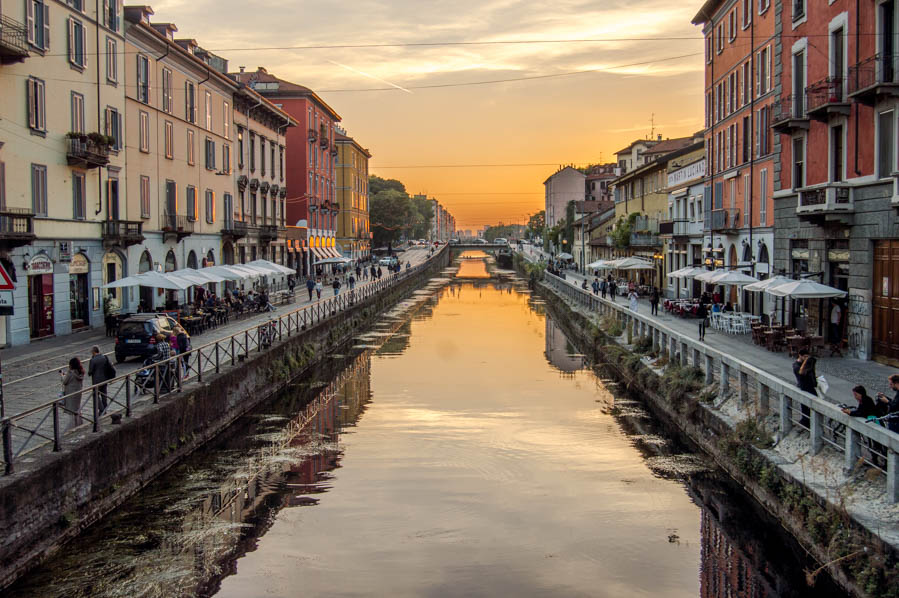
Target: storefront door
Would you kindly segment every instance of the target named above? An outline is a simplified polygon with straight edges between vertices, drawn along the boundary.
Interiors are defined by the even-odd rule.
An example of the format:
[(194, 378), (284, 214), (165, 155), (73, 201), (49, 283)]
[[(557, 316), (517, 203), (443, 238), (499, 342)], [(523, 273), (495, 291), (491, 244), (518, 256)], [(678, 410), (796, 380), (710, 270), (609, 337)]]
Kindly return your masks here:
[(39, 274), (28, 276), (28, 287), (30, 318), (30, 328), (31, 338), (38, 338), (52, 335), (54, 328), (53, 319), (54, 315), (53, 302), (53, 274)]
[(89, 327), (90, 321), (89, 307), (88, 274), (70, 274), (70, 311), (72, 327), (73, 330)]
[(877, 241), (875, 247), (874, 265), (872, 346), (875, 359), (899, 362), (899, 240)]

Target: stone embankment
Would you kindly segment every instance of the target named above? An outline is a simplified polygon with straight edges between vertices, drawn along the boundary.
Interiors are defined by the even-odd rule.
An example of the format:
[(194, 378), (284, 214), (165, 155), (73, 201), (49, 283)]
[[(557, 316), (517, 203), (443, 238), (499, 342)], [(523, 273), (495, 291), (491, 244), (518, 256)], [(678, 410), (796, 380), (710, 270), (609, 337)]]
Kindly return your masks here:
[(52, 443), (17, 460), (14, 474), (0, 477), (0, 588), (5, 587), (83, 530), (210, 439), (242, 415), (304, 375), (376, 321), (378, 317), (447, 266), (450, 252), (442, 250), (426, 263), (377, 294), (373, 294), (310, 325), (299, 327), (290, 335), (278, 336), (259, 350), (247, 351), (232, 363), (215, 364), (218, 372), (204, 373), (200, 379), (183, 385), (179, 392), (168, 393), (156, 403), (147, 401), (134, 406), (130, 416), (113, 425), (105, 425), (100, 432), (92, 432), (89, 426), (66, 438), (62, 450), (53, 451)]
[[(886, 476), (883, 471), (890, 465), (880, 455), (891, 459), (893, 443), (878, 447), (866, 437), (852, 441), (854, 421), (825, 420), (817, 409), (811, 413), (810, 429), (802, 428), (800, 406), (806, 400), (784, 386), (767, 379), (759, 384), (747, 377), (751, 370), (739, 368), (735, 357), (708, 358), (685, 339), (676, 338), (629, 315), (621, 305), (601, 307), (590, 299), (572, 296), (574, 288), (518, 261), (519, 272), (529, 275), (534, 288), (546, 299), (553, 317), (583, 353), (610, 366), (630, 389), (642, 397), (655, 415), (678, 427), (782, 524), (841, 586), (854, 595), (882, 598), (899, 596), (899, 508), (889, 495), (896, 469)], [(843, 449), (844, 436), (850, 436), (848, 455)], [(808, 571), (811, 584), (817, 572)]]

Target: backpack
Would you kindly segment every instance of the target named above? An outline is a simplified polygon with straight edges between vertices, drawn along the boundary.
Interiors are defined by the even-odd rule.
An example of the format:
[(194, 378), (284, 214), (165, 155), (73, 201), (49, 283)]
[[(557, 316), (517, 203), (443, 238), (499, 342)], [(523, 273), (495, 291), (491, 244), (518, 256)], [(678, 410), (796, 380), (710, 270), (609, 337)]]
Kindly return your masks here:
[(190, 350), (190, 339), (186, 334), (182, 333), (177, 336), (178, 346), (179, 344), (179, 350), (181, 353), (185, 353)]
[(114, 379), (116, 375), (116, 371), (110, 360), (106, 356), (104, 366), (104, 376), (106, 380)]

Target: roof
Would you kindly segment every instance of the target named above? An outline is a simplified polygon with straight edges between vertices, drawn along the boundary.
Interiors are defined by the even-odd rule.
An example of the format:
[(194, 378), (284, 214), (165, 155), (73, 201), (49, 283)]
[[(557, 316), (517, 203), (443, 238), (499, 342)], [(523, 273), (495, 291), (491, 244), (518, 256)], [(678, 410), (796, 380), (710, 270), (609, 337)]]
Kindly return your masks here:
[(704, 24), (712, 20), (712, 17), (715, 11), (723, 2), (723, 0), (706, 0), (703, 5), (691, 21), (692, 24), (697, 25)]
[[(229, 77), (238, 82), (248, 85), (266, 97), (280, 98), (303, 97), (312, 99), (331, 115), (336, 120), (341, 120), (340, 116), (310, 88), (284, 80), (269, 74), (265, 68), (260, 66), (253, 72), (245, 72), (229, 73)], [(258, 83), (278, 84), (275, 86), (262, 86)]]
[(547, 178), (544, 182), (545, 185), (550, 179), (567, 170), (570, 170), (580, 175), (585, 177), (584, 173), (571, 166), (566, 166), (561, 168)]
[(246, 85), (241, 84), (237, 93), (246, 95), (256, 102), (259, 102), (261, 107), (263, 107), (270, 112), (287, 121), (287, 126), (297, 126), (298, 122), (286, 112), (274, 105), (274, 104), (250, 87)]
[(656, 140), (644, 139), (639, 139), (632, 142), (626, 147), (622, 149), (615, 152), (616, 155), (626, 152), (632, 149), (636, 144), (641, 143), (650, 147), (660, 142)]
[(340, 143), (349, 143), (353, 145), (368, 158), (372, 158), (372, 155), (368, 149), (363, 147), (353, 138), (335, 131), (335, 142)]
[(680, 138), (668, 139), (657, 143), (651, 148), (646, 150), (645, 154), (663, 154), (678, 150), (693, 144), (693, 136)]
[(617, 179), (617, 183), (631, 179), (655, 169), (664, 168), (670, 160), (700, 149), (704, 146), (704, 141), (699, 141), (693, 142), (693, 138), (688, 138), (689, 143), (678, 148), (658, 155), (655, 159), (650, 161), (636, 169), (628, 172)]

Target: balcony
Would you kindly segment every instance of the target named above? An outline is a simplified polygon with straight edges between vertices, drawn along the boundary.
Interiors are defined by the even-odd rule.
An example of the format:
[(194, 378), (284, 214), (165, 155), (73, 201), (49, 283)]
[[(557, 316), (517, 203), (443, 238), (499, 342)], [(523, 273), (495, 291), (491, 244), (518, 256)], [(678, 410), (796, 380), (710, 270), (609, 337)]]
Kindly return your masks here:
[(33, 219), (34, 215), (31, 210), (20, 208), (2, 208), (0, 211), (0, 248), (10, 250), (21, 246), (28, 245), (36, 239), (33, 226)]
[(786, 95), (772, 103), (771, 107), (772, 111), (771, 124), (772, 128), (775, 132), (789, 134), (799, 130), (808, 130), (810, 125), (805, 109), (805, 96)]
[(854, 205), (851, 188), (843, 183), (827, 183), (820, 185), (806, 187), (798, 190), (797, 215), (800, 219), (822, 225), (851, 225), (854, 211)]
[(825, 122), (833, 116), (849, 116), (851, 108), (844, 90), (844, 79), (840, 77), (829, 77), (806, 88), (807, 104), (807, 113), (810, 118)]
[(102, 237), (105, 248), (116, 246), (126, 248), (130, 246), (142, 243), (144, 239), (142, 232), (143, 221), (106, 220), (102, 224)]
[(735, 232), (739, 229), (740, 221), (740, 210), (735, 208), (729, 208), (725, 209), (720, 209), (712, 210), (710, 222), (708, 227), (711, 231), (724, 233)]
[(259, 237), (260, 243), (269, 243), (277, 239), (280, 231), (280, 227), (276, 225), (262, 225), (259, 229)]
[(247, 222), (230, 219), (225, 219), (221, 232), (223, 237), (230, 237), (232, 241), (234, 241), (246, 237), (249, 231)]
[(0, 64), (10, 64), (24, 61), (29, 55), (26, 32), (26, 28), (23, 24), (0, 14)]
[(164, 238), (173, 237), (178, 241), (194, 233), (195, 226), (193, 221), (189, 220), (185, 215), (171, 214), (165, 213), (162, 217), (162, 224), (161, 228), (164, 234)]
[(67, 161), (68, 165), (88, 169), (106, 166), (109, 162), (109, 152), (110, 148), (109, 144), (99, 142), (85, 135), (81, 137), (67, 137)]
[(660, 222), (659, 227), (659, 235), (674, 238), (687, 238), (693, 236), (702, 236), (702, 222), (693, 222), (687, 219), (674, 219)]
[(878, 53), (864, 60), (849, 68), (848, 87), (848, 97), (862, 104), (873, 106), (879, 97), (899, 96), (899, 76), (897, 76), (897, 66), (899, 66), (899, 55)]
[(631, 234), (629, 245), (632, 247), (657, 247), (662, 245), (662, 240), (658, 234), (649, 232), (639, 232)]
[(315, 129), (311, 128), (307, 130), (307, 138), (309, 142), (313, 142), (317, 141), (318, 137), (317, 131)]

